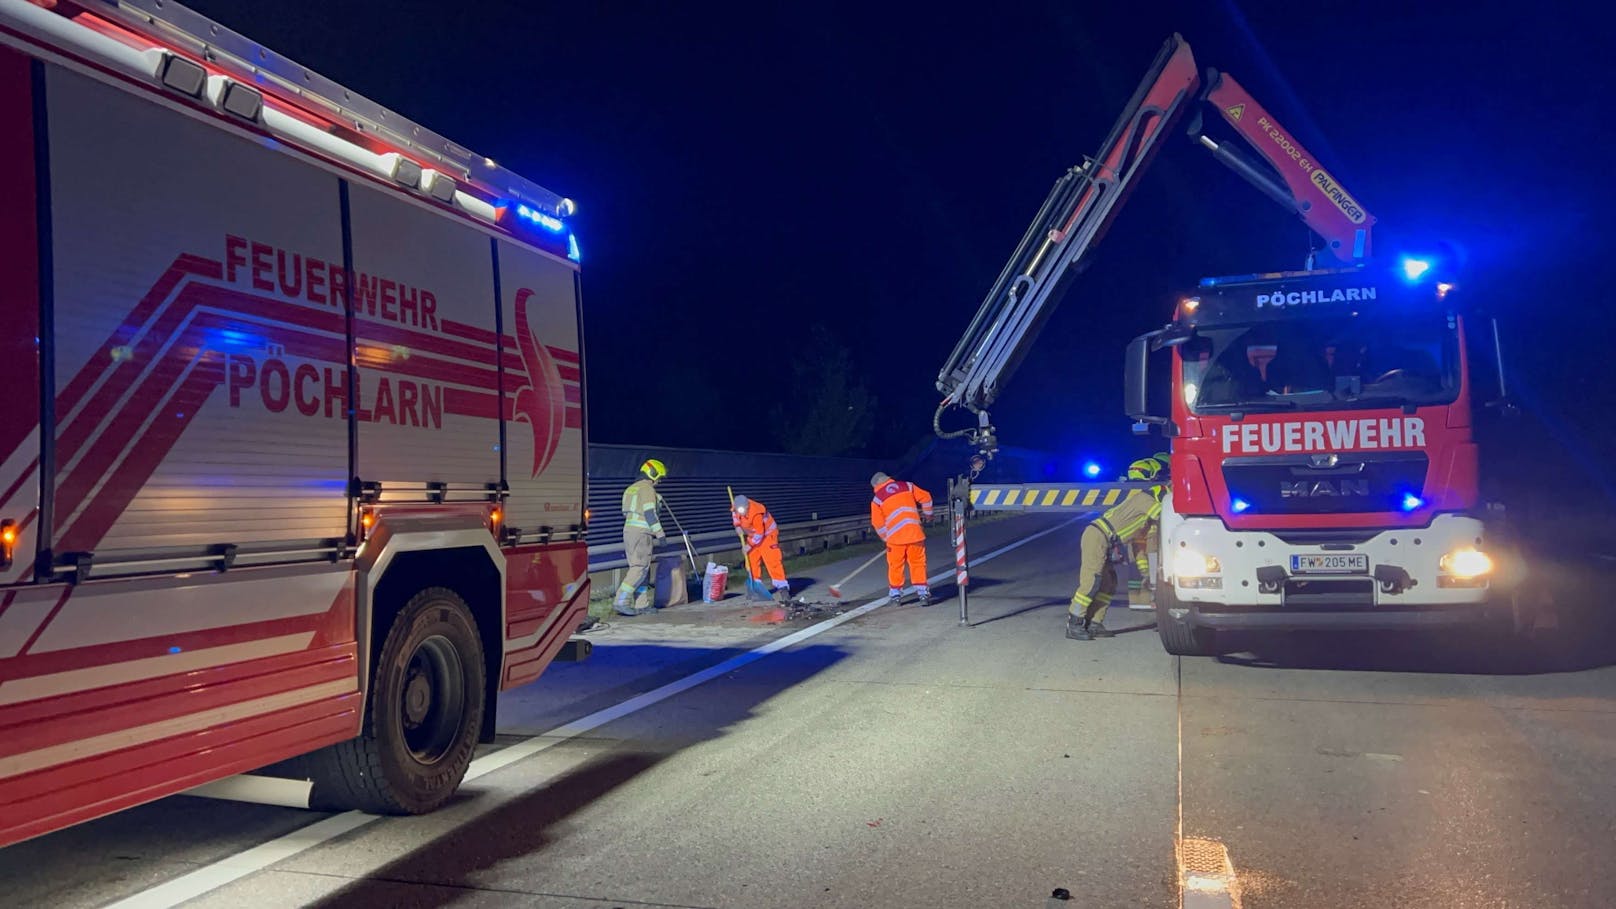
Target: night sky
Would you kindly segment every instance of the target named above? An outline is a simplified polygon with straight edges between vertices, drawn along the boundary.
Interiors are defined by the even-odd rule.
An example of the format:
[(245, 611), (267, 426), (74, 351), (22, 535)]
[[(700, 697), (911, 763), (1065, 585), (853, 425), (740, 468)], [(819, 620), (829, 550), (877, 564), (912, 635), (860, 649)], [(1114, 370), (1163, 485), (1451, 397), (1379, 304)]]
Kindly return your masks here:
[[(1599, 135), (1616, 81), (1596, 14), (1569, 11), (1569, 4), (1115, 3), (1044, 2), (975, 4), (945, 16), (938, 5), (626, 3), (265, 2), (192, 0), (190, 6), (580, 203), (592, 440), (773, 450), (766, 414), (783, 396), (816, 322), (851, 350), (854, 376), (879, 399), (869, 454), (894, 458), (930, 434), (935, 374), (1057, 175), (1097, 148), (1163, 40), (1175, 29), (1188, 39), (1200, 63), (1233, 73), (1378, 217), (1377, 251), (1445, 239), (1465, 251), (1467, 289), (1503, 312), (1516, 384), (1530, 415), (1520, 426), (1545, 459), (1591, 468), (1613, 449), (1610, 332), (1596, 316), (1612, 287), (1608, 145)], [(1165, 321), (1175, 294), (1205, 275), (1301, 267), (1308, 230), (1181, 136), (1173, 136), (995, 409), (1004, 443), (1071, 454), (1129, 444), (1120, 406), (1122, 350), (1128, 339)]]

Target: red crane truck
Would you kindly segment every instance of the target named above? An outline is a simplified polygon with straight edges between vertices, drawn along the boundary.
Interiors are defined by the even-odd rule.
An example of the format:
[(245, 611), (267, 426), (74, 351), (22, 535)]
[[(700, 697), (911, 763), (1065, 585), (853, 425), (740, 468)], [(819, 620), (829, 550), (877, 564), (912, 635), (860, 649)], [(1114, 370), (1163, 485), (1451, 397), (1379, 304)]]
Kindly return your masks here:
[(307, 780), (312, 804), (393, 813), (426, 812), (449, 798), (479, 743), (492, 738), (496, 693), (533, 680), (557, 657), (588, 652), (570, 639), (587, 607), (584, 405), (577, 246), (566, 224), (574, 204), (169, 0), (0, 1), (0, 272), (0, 390), (0, 846), (269, 764)]
[[(1470, 325), (1448, 263), (1426, 256), (1371, 259), (1374, 217), (1227, 73), (1198, 73), (1189, 46), (1176, 34), (1168, 41), (1099, 153), (1061, 178), (941, 373), (937, 430), (945, 436), (970, 436), (979, 451), (972, 464), (978, 473), (998, 445), (987, 409), (1165, 136), (1196, 99), (1207, 103), (1268, 162), (1265, 166), (1205, 134), (1197, 111), (1188, 132), (1215, 157), (1295, 214), (1325, 241), (1302, 270), (1208, 279), (1176, 305), (1171, 325), (1135, 339), (1127, 353), (1125, 408), (1141, 434), (1159, 426), (1171, 440), (1171, 489), (1164, 501), (1154, 592), (1160, 638), (1171, 654), (1197, 654), (1215, 651), (1219, 630), (1325, 628), (1401, 629), (1476, 622), (1507, 605), (1511, 626), (1526, 619), (1513, 596), (1520, 570), (1487, 525), (1500, 512), (1482, 501), (1472, 415), (1478, 402), (1474, 378), (1498, 351), (1496, 322)], [(1082, 511), (1117, 500), (1128, 484), (1044, 484), (1040, 489), (972, 485), (966, 492), (972, 507)], [(945, 433), (941, 416), (956, 406), (977, 414), (976, 428)]]

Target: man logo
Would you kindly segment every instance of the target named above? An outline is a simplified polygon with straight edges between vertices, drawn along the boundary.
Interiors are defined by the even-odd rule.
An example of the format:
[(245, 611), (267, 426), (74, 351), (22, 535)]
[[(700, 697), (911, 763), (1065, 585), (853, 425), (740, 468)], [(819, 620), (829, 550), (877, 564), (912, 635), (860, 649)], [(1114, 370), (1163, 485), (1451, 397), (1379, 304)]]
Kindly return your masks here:
[(1363, 479), (1344, 478), (1335, 480), (1313, 480), (1281, 481), (1280, 489), (1282, 499), (1300, 498), (1316, 498), (1350, 496), (1368, 496), (1370, 492), (1368, 481)]

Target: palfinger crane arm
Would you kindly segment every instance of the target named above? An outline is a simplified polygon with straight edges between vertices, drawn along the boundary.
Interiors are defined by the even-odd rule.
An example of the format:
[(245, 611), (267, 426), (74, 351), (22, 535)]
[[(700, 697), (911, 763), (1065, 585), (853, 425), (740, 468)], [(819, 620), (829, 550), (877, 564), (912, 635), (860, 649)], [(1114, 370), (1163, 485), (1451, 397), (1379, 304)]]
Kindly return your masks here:
[(1207, 70), (1205, 101), (1216, 108), (1226, 122), (1273, 166), (1273, 173), (1254, 166), (1232, 147), (1201, 134), (1201, 113), (1197, 111), (1190, 124), (1190, 133), (1218, 159), (1282, 205), (1293, 210), (1325, 242), (1330, 253), (1343, 263), (1356, 264), (1371, 255), (1371, 229), (1376, 220), (1331, 174), (1232, 77), (1211, 69)]
[[(1200, 84), (1195, 63), (1188, 44), (1176, 33), (1168, 40), (1098, 153), (1060, 177), (938, 376), (937, 389), (945, 395), (933, 425), (944, 438), (967, 436), (988, 455), (996, 448), (987, 410), (1058, 302), (1068, 282), (1086, 265), (1088, 252), (1109, 227), (1121, 203)], [(979, 415), (978, 427), (954, 432), (941, 429), (941, 414), (951, 407), (962, 407)]]
[[(940, 372), (935, 386), (944, 396), (934, 416), (934, 429), (941, 438), (969, 437), (982, 456), (991, 457), (998, 446), (988, 410), (1061, 298), (1069, 282), (1087, 266), (1091, 249), (1100, 240), (1136, 181), (1201, 83), (1190, 47), (1177, 33), (1166, 42), (1096, 156), (1071, 169), (1058, 180)], [(1202, 99), (1214, 107), (1272, 167), (1255, 164), (1233, 146), (1203, 135), (1199, 110), (1190, 124), (1189, 133), (1217, 158), (1287, 209), (1294, 211), (1325, 242), (1330, 253), (1345, 263), (1359, 263), (1371, 253), (1370, 232), (1375, 220), (1325, 169), (1230, 76), (1208, 69)], [(977, 415), (975, 427), (948, 431), (941, 426), (944, 413), (958, 407)]]

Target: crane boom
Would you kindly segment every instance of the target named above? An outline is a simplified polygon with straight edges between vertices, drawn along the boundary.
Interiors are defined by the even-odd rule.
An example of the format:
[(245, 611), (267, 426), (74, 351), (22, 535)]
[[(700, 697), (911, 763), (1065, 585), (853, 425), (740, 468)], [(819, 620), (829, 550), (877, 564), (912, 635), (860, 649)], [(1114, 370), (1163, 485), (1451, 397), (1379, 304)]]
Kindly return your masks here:
[[(968, 437), (982, 456), (991, 457), (998, 447), (988, 410), (1059, 302), (1071, 280), (1089, 264), (1089, 253), (1111, 224), (1135, 183), (1201, 83), (1190, 46), (1176, 33), (1167, 40), (1097, 154), (1059, 177), (1015, 250), (937, 376), (936, 387), (944, 396), (934, 416), (934, 429), (941, 438)], [(1376, 219), (1231, 77), (1209, 68), (1202, 96), (1271, 166), (1256, 165), (1232, 145), (1203, 135), (1199, 110), (1194, 114), (1188, 132), (1217, 158), (1285, 208), (1293, 211), (1326, 242), (1330, 254), (1347, 264), (1359, 264), (1371, 253), (1370, 232)], [(977, 426), (949, 431), (942, 428), (943, 415), (953, 407), (977, 414)]]
[[(1058, 302), (1067, 284), (1085, 265), (1088, 252), (1109, 227), (1121, 203), (1200, 84), (1190, 46), (1177, 33), (1167, 41), (1097, 154), (1060, 177), (938, 376), (937, 389), (945, 395), (934, 425), (943, 437), (970, 436), (979, 448), (990, 453), (995, 446), (987, 410)], [(946, 434), (940, 427), (941, 413), (955, 405), (979, 414), (979, 427)]]
[(1324, 239), (1331, 254), (1344, 263), (1355, 264), (1371, 256), (1370, 231), (1376, 219), (1282, 126), (1230, 75), (1208, 69), (1205, 99), (1251, 146), (1268, 160), (1283, 182), (1283, 188), (1275, 187), (1272, 176), (1250, 167), (1231, 148), (1199, 133), (1199, 111), (1191, 124), (1191, 134), (1221, 160), (1285, 206), (1293, 209), (1314, 232)]

